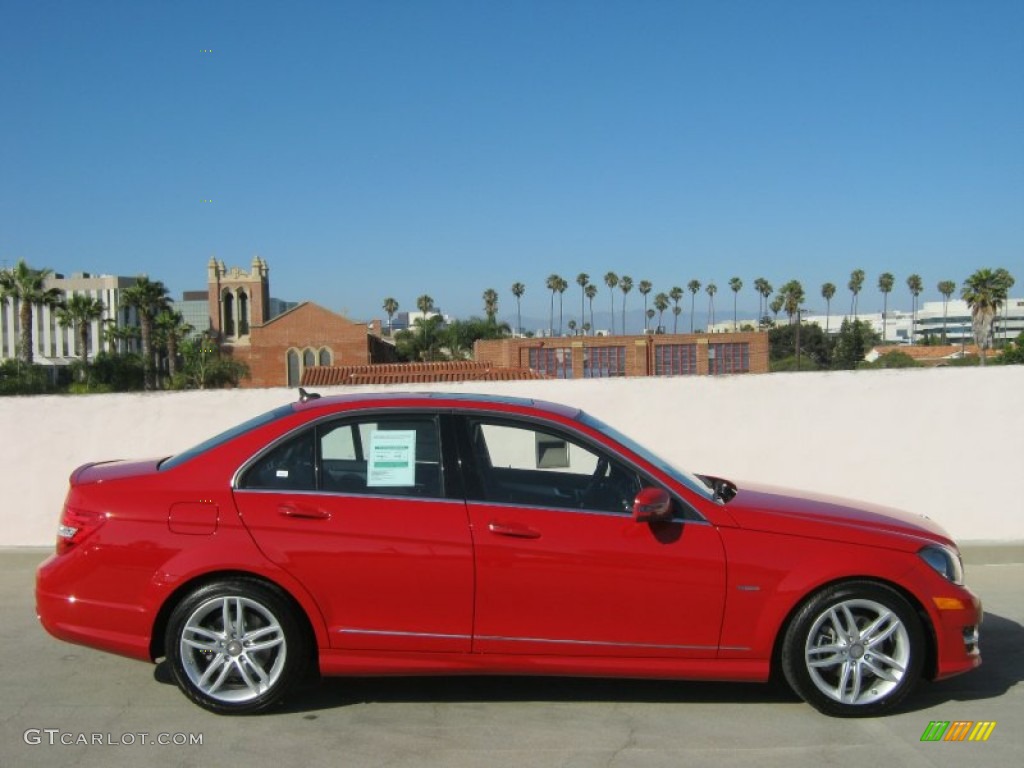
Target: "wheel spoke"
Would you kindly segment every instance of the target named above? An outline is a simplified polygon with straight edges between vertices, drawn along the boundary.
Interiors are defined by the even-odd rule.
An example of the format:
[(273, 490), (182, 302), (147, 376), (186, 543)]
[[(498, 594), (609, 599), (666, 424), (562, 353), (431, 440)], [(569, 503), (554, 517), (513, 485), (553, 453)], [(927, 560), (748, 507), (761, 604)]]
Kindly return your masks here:
[(881, 644), (891, 637), (902, 625), (895, 616), (890, 615), (891, 621), (883, 628), (875, 627), (880, 622), (876, 622), (871, 626), (875, 629), (872, 634), (865, 633), (865, 645), (869, 648), (873, 648)]
[(246, 664), (247, 659), (243, 656), (234, 660), (234, 664), (239, 673), (247, 686), (253, 694), (260, 694), (260, 689), (259, 684), (252, 678), (246, 668), (248, 666), (253, 667)]
[(196, 682), (197, 687), (207, 692), (211, 692), (217, 688), (223, 680), (218, 679), (212, 688), (208, 688), (209, 680), (219, 668), (221, 671), (221, 677), (224, 677), (224, 672), (228, 667), (226, 654), (220, 653), (212, 660), (202, 675)]
[(220, 642), (217, 640), (195, 640), (187, 637), (183, 637), (181, 642), (190, 647), (202, 651), (209, 651), (217, 653), (220, 653)]
[(905, 666), (893, 658), (885, 654), (873, 651), (871, 655), (872, 659), (872, 663), (879, 662), (889, 668), (901, 674), (905, 671)]
[(223, 598), (221, 607), (223, 626), (223, 630), (226, 636), (230, 636), (233, 631), (234, 631), (231, 619), (230, 602), (228, 598)]
[[(889, 682), (896, 683), (901, 679), (895, 675), (889, 670), (885, 669), (874, 663), (874, 660), (865, 660), (863, 663), (866, 668), (874, 675), (878, 678)], [(898, 671), (902, 673), (902, 669)]]
[(235, 598), (235, 602), (236, 618), (234, 626), (236, 637), (241, 637), (245, 632), (245, 622), (243, 602), (241, 598)]

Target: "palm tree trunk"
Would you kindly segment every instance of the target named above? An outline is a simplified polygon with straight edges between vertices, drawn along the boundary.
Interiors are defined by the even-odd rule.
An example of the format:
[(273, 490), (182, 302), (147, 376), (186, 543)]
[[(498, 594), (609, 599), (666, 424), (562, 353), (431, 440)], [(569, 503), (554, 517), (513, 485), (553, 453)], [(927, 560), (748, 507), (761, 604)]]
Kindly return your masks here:
[(34, 352), (33, 345), (32, 312), (32, 304), (21, 298), (19, 309), (20, 332), (21, 334), (20, 344), (21, 348), (20, 353), (20, 357), (23, 363), (27, 365), (32, 365)]

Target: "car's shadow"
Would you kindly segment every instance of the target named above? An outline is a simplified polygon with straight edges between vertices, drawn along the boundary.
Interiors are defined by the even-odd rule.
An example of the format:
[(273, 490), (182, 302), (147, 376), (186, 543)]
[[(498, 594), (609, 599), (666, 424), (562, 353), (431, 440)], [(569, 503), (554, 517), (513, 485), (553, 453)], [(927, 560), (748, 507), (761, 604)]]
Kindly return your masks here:
[[(328, 678), (293, 692), (283, 706), (273, 711), (278, 714), (307, 713), (361, 703), (463, 703), (543, 701), (550, 702), (729, 703), (773, 703), (798, 701), (785, 685), (688, 681), (514, 676), (429, 676), (423, 677)], [(923, 681), (899, 710), (909, 712), (931, 708), (948, 702), (992, 699), (1000, 696), (1024, 679), (1024, 626), (998, 615), (986, 614), (982, 633), (982, 651), (984, 663), (980, 668), (952, 679), (931, 683)], [(160, 683), (175, 684), (166, 662), (157, 665), (154, 676)]]

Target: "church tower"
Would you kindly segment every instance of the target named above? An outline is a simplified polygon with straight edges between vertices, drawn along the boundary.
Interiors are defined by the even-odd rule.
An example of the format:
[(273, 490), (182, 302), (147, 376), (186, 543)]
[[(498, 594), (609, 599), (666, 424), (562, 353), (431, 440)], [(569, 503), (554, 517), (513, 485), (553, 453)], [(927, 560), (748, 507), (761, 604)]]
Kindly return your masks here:
[(223, 344), (249, 344), (250, 329), (255, 325), (263, 325), (269, 318), (269, 269), (265, 260), (257, 255), (252, 260), (249, 272), (237, 267), (227, 268), (223, 262), (211, 257), (208, 267), (209, 307), (211, 327)]

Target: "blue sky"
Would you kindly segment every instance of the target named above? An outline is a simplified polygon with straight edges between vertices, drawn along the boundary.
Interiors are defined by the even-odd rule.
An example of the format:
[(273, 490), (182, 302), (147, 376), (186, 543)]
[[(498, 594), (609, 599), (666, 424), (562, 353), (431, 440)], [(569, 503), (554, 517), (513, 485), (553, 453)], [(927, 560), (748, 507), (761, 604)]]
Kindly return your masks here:
[[(740, 311), (757, 309), (753, 278), (803, 281), (811, 309), (824, 309), (819, 286), (829, 280), (841, 289), (832, 307), (848, 305), (847, 279), (855, 267), (868, 272), (861, 310), (881, 308), (876, 276), (890, 270), (898, 280), (889, 305), (909, 309), (906, 275), (920, 273), (930, 300), (940, 279), (962, 280), (980, 266), (1007, 267), (1024, 285), (1024, 3), (1019, 0), (532, 1), (448, 2), (442, 0), (308, 3), (7, 0), (0, 31), (0, 264), (21, 259), (62, 272), (147, 273), (174, 292), (203, 287), (209, 256), (244, 267), (257, 252), (270, 263), (273, 296), (311, 300), (359, 319), (380, 318), (382, 298), (392, 295), (407, 310), (423, 292), (456, 316), (480, 313), (484, 288), (499, 290), (502, 316), (513, 317), (512, 282), (525, 282), (524, 315), (547, 317), (545, 278), (554, 271), (571, 281), (565, 309), (579, 308), (578, 272), (599, 280), (608, 270), (653, 282), (655, 292), (695, 279), (719, 284), (718, 307), (731, 307), (728, 278), (741, 276)], [(601, 282), (596, 309), (607, 307), (607, 291)]]

